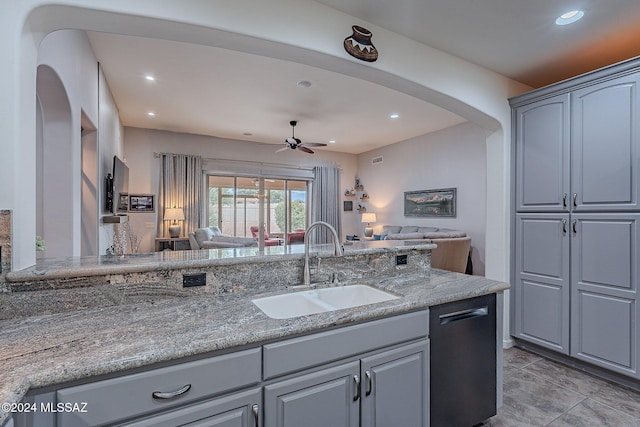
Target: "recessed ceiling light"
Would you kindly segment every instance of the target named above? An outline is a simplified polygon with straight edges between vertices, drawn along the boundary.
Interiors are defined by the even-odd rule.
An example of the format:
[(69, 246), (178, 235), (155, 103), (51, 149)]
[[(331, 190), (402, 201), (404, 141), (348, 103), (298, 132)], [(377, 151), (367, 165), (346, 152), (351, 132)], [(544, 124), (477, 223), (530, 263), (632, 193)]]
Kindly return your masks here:
[(556, 19), (555, 23), (558, 25), (567, 25), (575, 22), (581, 19), (584, 15), (584, 11), (580, 10), (575, 10), (564, 13)]
[(147, 74), (149, 75), (145, 75), (145, 79), (149, 81), (155, 81), (155, 77), (153, 75)]
[(334, 140), (330, 140), (329, 142), (330, 144), (334, 144), (337, 142)]
[(389, 117), (392, 119), (396, 119), (400, 117), (399, 114), (395, 113), (393, 115), (392, 113)]
[(252, 136), (253, 134), (249, 132), (244, 132), (243, 135), (246, 136)]
[(154, 112), (148, 112), (147, 115), (152, 117), (156, 115), (155, 114)]
[(302, 80), (303, 81), (299, 81), (297, 84), (299, 87), (308, 88), (312, 86), (312, 84), (311, 82), (306, 80)]

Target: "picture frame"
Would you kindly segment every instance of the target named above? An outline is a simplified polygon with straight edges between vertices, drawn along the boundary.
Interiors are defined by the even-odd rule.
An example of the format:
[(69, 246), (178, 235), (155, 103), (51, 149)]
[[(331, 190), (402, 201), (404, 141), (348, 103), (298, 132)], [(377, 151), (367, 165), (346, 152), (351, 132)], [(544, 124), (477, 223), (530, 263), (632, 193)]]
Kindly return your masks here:
[(345, 212), (349, 212), (353, 211), (353, 201), (343, 201), (343, 209)]
[(118, 198), (117, 207), (117, 211), (120, 212), (127, 212), (129, 209), (129, 195), (126, 193), (120, 193)]
[(438, 189), (415, 191), (409, 191), (404, 193), (404, 216), (411, 217), (456, 217), (457, 193), (457, 188), (445, 188)]
[(129, 206), (129, 212), (155, 212), (155, 198), (153, 194), (130, 194), (128, 206)]

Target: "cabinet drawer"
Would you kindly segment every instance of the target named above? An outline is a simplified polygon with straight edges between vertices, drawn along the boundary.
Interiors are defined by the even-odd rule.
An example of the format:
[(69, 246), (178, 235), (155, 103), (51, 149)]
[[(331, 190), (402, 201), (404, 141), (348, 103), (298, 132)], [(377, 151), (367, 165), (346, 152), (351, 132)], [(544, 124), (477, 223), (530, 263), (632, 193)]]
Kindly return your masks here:
[[(149, 371), (68, 388), (56, 391), (58, 403), (77, 403), (86, 402), (86, 412), (62, 412), (57, 415), (58, 424), (68, 427), (101, 425), (148, 413), (159, 411), (206, 397), (258, 383), (261, 377), (261, 349), (257, 348), (153, 370)], [(171, 398), (154, 398), (152, 394), (156, 392), (172, 393), (189, 387), (188, 391)]]
[(264, 380), (308, 368), (391, 345), (428, 336), (429, 329), (429, 319), (428, 310), (387, 318), (310, 335), (270, 344), (264, 345)]

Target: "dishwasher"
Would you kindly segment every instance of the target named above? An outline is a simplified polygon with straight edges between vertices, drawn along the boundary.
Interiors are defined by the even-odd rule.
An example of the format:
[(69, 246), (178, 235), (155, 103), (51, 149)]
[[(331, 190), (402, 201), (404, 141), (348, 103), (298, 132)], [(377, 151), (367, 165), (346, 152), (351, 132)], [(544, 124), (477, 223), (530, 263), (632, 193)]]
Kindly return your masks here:
[(430, 427), (471, 427), (480, 423), (496, 414), (496, 295), (492, 294), (431, 307), (429, 316), (430, 326)]

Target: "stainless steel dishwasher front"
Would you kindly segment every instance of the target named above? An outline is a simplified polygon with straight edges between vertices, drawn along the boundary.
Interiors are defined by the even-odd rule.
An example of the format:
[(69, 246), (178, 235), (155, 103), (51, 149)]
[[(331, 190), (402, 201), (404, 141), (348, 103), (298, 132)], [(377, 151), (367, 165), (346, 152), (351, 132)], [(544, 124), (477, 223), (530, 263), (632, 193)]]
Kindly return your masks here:
[(430, 427), (471, 427), (482, 422), (496, 414), (496, 295), (493, 294), (430, 307)]

